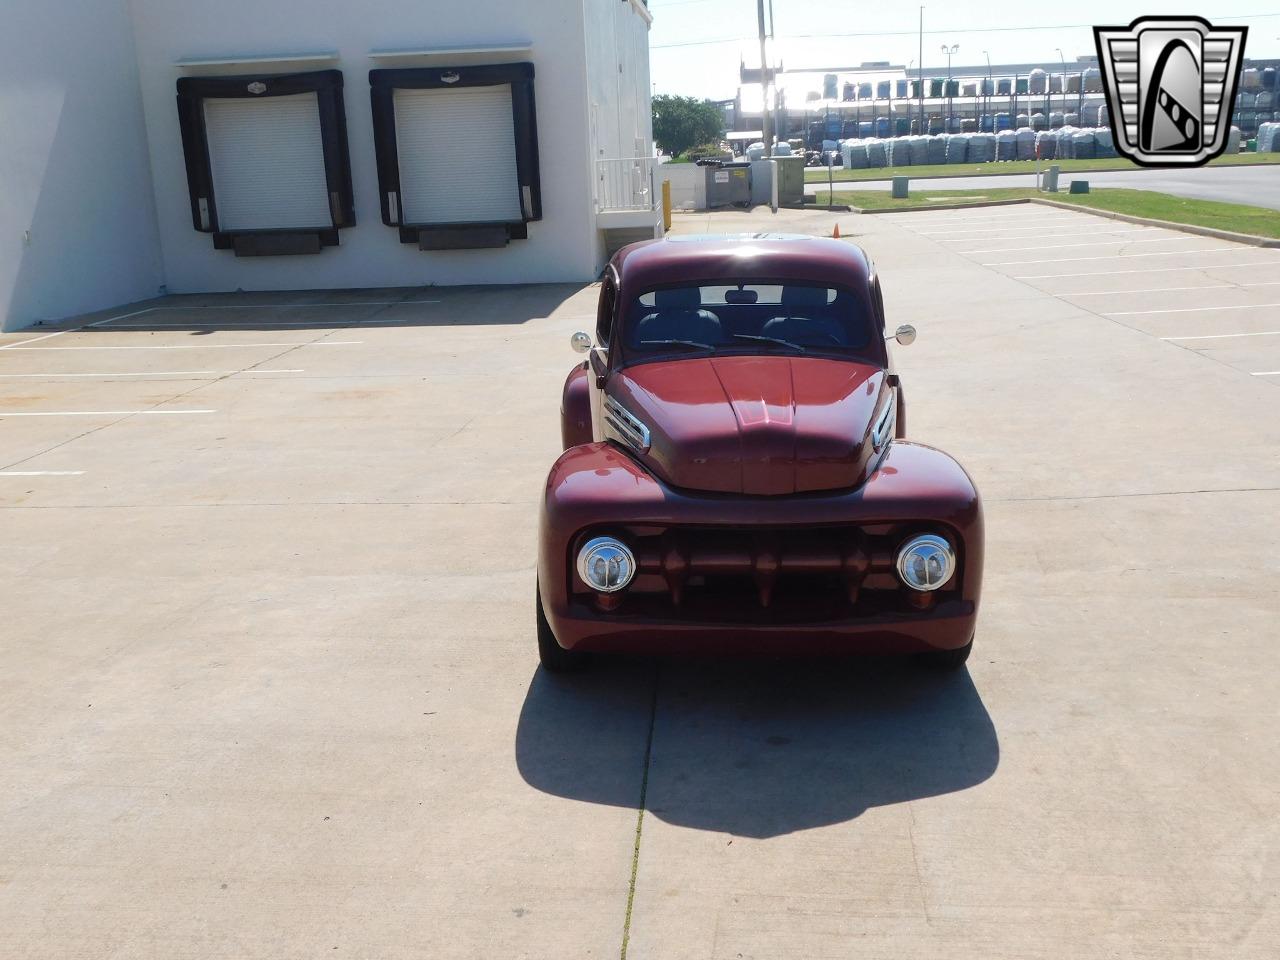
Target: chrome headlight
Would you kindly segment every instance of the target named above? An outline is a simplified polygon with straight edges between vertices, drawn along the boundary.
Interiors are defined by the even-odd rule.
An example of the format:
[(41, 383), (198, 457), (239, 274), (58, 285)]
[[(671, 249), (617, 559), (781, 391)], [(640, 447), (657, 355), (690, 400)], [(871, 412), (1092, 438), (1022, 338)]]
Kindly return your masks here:
[(635, 562), (633, 554), (625, 544), (613, 538), (599, 537), (588, 541), (579, 552), (577, 560), (577, 573), (586, 585), (600, 593), (611, 593), (621, 590), (627, 586), (635, 574)]
[(912, 589), (928, 592), (940, 589), (955, 573), (955, 557), (950, 545), (944, 538), (932, 534), (917, 536), (905, 543), (899, 551), (896, 564), (899, 575), (903, 582)]

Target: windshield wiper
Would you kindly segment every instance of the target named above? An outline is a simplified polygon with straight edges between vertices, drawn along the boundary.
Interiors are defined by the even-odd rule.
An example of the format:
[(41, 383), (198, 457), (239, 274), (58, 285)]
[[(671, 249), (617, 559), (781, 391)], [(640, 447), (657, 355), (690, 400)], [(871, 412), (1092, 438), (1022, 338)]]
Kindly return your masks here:
[(806, 348), (799, 344), (780, 338), (756, 335), (738, 334), (732, 334), (736, 339), (740, 339), (758, 342), (772, 343), (788, 347), (800, 352), (806, 352)]
[(682, 339), (663, 339), (659, 340), (643, 340), (639, 342), (641, 346), (680, 346), (693, 349), (706, 350), (714, 350), (716, 346), (709, 344), (697, 341)]

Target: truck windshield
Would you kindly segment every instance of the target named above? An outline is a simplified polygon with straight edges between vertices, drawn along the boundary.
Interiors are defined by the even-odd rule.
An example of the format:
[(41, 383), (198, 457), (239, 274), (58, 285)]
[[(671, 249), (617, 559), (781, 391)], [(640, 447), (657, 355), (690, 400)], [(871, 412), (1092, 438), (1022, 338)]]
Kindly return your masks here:
[(666, 287), (642, 293), (628, 304), (624, 342), (628, 355), (637, 358), (663, 355), (792, 353), (839, 354), (864, 352), (875, 336), (875, 325), (868, 302), (845, 289), (799, 284), (746, 283)]

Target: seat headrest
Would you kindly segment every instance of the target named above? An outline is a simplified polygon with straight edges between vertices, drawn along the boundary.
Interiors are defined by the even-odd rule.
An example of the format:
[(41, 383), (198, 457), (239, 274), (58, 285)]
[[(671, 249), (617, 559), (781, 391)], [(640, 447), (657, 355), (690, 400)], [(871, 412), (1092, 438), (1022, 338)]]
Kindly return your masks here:
[(675, 310), (698, 310), (701, 305), (701, 293), (699, 287), (683, 287), (679, 288), (660, 289), (655, 291), (655, 306), (660, 309)]
[(826, 288), (805, 286), (784, 286), (781, 296), (781, 305), (795, 307), (812, 307), (825, 306), (828, 301), (828, 292)]

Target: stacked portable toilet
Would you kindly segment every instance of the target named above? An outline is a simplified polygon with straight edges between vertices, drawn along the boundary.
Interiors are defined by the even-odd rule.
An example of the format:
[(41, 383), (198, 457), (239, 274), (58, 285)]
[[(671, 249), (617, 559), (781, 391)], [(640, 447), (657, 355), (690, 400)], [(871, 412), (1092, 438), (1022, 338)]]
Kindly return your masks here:
[(1096, 148), (1094, 132), (1089, 129), (1076, 128), (1071, 134), (1072, 148), (1071, 157), (1078, 159), (1093, 159), (1096, 155)]
[(1002, 78), (997, 81), (997, 94), (1000, 96), (1009, 96), (1012, 91), (1012, 78)]
[(1280, 123), (1266, 122), (1259, 125), (1257, 133), (1257, 153), (1280, 152)]
[(924, 135), (914, 135), (908, 139), (908, 146), (910, 161), (911, 165), (918, 166), (928, 164), (928, 137)]
[(998, 133), (1002, 131), (1012, 130), (1012, 119), (1010, 113), (999, 113), (995, 115), (995, 128), (994, 132)]
[(901, 139), (893, 138), (885, 141), (884, 146), (887, 167), (897, 167), (909, 164), (909, 152)]
[(926, 137), (926, 163), (932, 165), (939, 165), (946, 163), (946, 136), (939, 134), (934, 134)]
[(1044, 160), (1053, 160), (1058, 158), (1058, 137), (1056, 131), (1042, 131), (1035, 134), (1035, 147), (1039, 157)]
[(996, 159), (1000, 161), (1017, 160), (1017, 136), (1015, 131), (1008, 129), (996, 133)]
[(1015, 132), (1017, 148), (1017, 159), (1022, 160), (1034, 159), (1035, 141), (1036, 133), (1028, 127), (1024, 127)]
[(1241, 76), (1241, 84), (1244, 90), (1255, 91), (1262, 87), (1262, 75), (1260, 70), (1256, 68), (1249, 68), (1242, 71)]
[(1084, 69), (1082, 85), (1084, 93), (1102, 93), (1102, 88), (1101, 76), (1098, 68), (1092, 67)]
[(1031, 115), (1029, 119), (1029, 124), (1033, 130), (1037, 131), (1046, 129), (1049, 126), (1045, 116), (1041, 111)]
[(969, 162), (979, 163), (990, 162), (995, 159), (995, 136), (989, 132), (970, 135), (967, 150), (967, 157)]
[(865, 145), (867, 165), (868, 168), (884, 168), (887, 164), (887, 159), (885, 145), (885, 141), (874, 137), (873, 139), (867, 140)]
[(1066, 79), (1066, 92), (1069, 94), (1079, 94), (1081, 91), (1081, 74), (1069, 74)]
[(1044, 95), (1047, 91), (1047, 74), (1043, 69), (1035, 68), (1030, 73), (1027, 79), (1030, 93)]
[(886, 100), (890, 98), (891, 82), (888, 80), (877, 82), (877, 99)]
[(1016, 116), (1015, 127), (1017, 129), (1029, 128), (1030, 124), (1030, 118), (1028, 114), (1024, 113), (1021, 113)]
[(904, 79), (900, 79), (896, 81), (895, 88), (895, 95), (897, 99), (904, 99), (907, 97), (908, 87), (908, 82)]
[(1049, 124), (1050, 128), (1056, 129), (1065, 125), (1065, 117), (1063, 111), (1051, 111), (1049, 115)]
[(1095, 157), (1100, 159), (1117, 157), (1112, 132), (1109, 127), (1093, 127), (1095, 146)]
[(954, 134), (947, 137), (945, 141), (945, 150), (946, 164), (958, 164), (967, 162), (967, 151), (970, 138), (964, 134)]
[(1080, 126), (1080, 117), (1078, 113), (1071, 112), (1063, 115), (1062, 120), (1062, 125), (1067, 126)]
[(864, 142), (856, 138), (842, 141), (840, 148), (845, 168), (850, 169), (865, 169), (867, 165), (867, 157)]
[(1229, 129), (1225, 154), (1233, 156), (1238, 154), (1241, 140), (1241, 131), (1239, 127), (1232, 125)]

